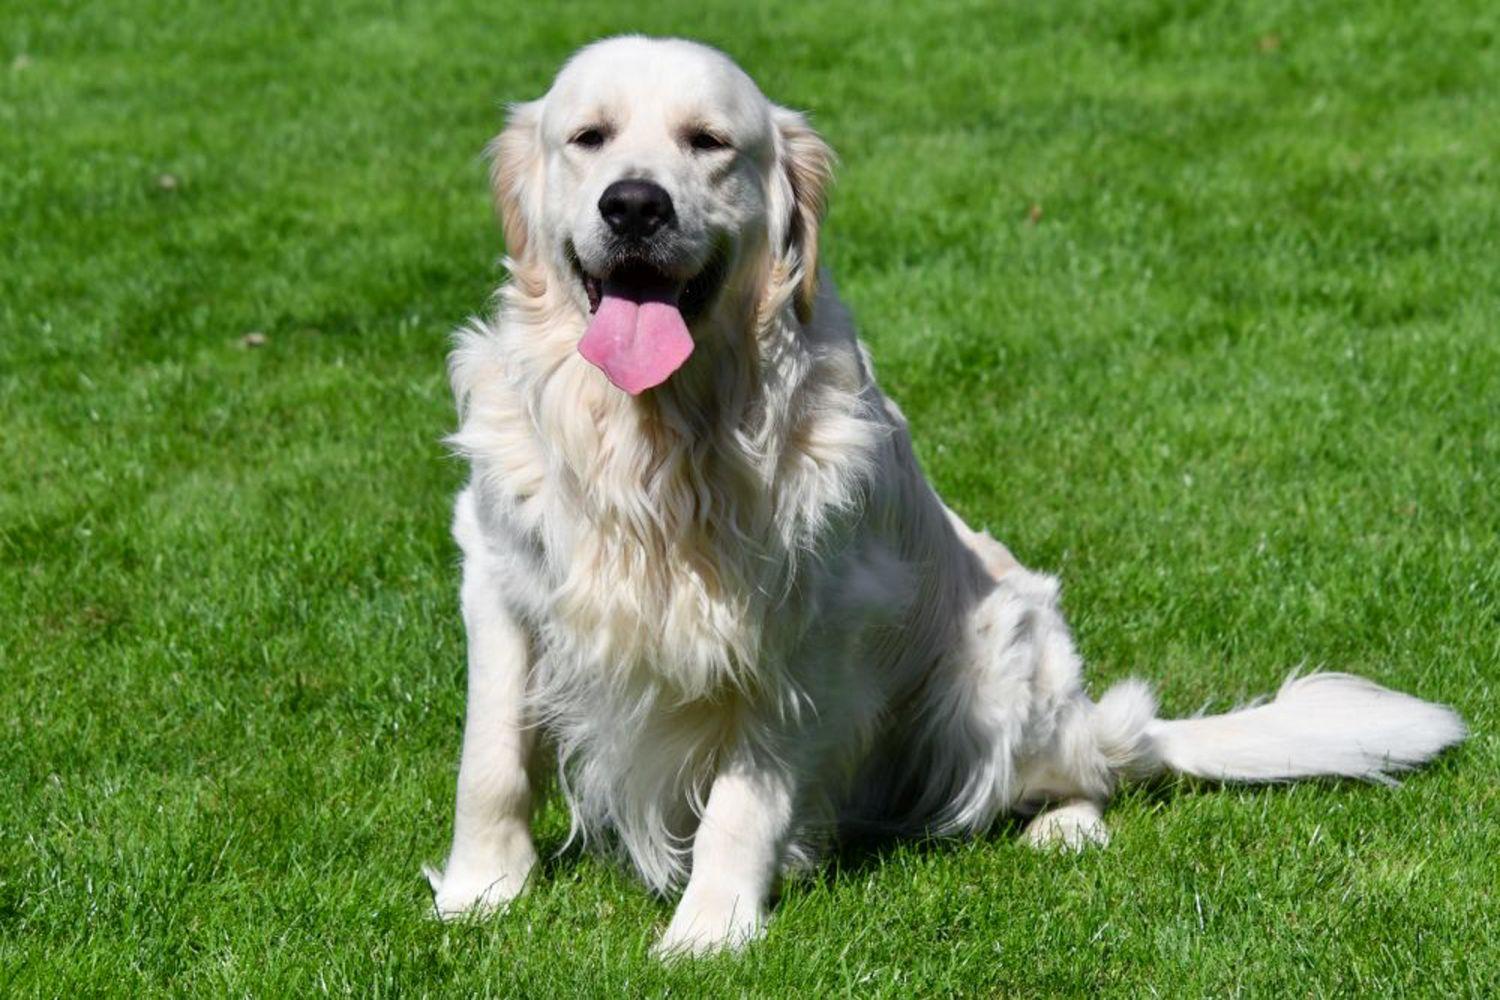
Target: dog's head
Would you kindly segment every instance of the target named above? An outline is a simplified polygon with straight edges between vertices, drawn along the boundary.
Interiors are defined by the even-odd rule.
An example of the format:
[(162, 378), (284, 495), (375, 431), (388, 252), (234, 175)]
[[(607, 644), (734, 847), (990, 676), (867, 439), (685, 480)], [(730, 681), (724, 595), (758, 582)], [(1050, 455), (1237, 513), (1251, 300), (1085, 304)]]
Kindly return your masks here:
[(711, 335), (715, 315), (754, 313), (767, 297), (785, 289), (790, 306), (802, 322), (810, 317), (817, 278), (817, 241), (833, 154), (800, 114), (772, 104), (730, 59), (712, 48), (681, 40), (622, 37), (591, 44), (567, 62), (544, 98), (512, 107), (507, 127), (492, 145), (494, 190), (514, 268), (531, 272), (587, 322), (577, 349), (621, 388), (635, 395), (664, 381), (686, 361), (698, 337)]

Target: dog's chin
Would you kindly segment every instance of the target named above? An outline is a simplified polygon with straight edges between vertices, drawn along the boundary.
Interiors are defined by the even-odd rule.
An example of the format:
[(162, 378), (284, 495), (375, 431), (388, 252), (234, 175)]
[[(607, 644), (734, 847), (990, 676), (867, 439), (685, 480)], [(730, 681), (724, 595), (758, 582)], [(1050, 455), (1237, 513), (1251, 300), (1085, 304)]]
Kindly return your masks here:
[(570, 240), (564, 247), (572, 279), (580, 291), (591, 316), (598, 312), (607, 290), (624, 292), (636, 300), (673, 301), (686, 322), (691, 325), (706, 315), (717, 299), (726, 279), (728, 270), (728, 254), (724, 248), (716, 248), (706, 263), (686, 280), (676, 277), (643, 255), (621, 254), (603, 268), (586, 268)]

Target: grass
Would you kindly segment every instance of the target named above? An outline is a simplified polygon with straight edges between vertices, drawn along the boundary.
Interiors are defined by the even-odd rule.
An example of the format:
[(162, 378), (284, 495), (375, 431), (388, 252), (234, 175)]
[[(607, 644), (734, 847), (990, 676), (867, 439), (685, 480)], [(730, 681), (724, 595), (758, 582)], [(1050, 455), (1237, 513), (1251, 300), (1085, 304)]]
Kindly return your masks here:
[[(1492, 4), (1118, 2), (865, 4), (667, 2), (639, 12), (593, 0), (566, 5), (370, 2), (229, 8), (200, 0), (44, 4), (0, 0), (0, 775), (0, 994), (468, 995), (1493, 995), (1500, 986), (1497, 682), (1500, 678), (1500, 11)], [(1096, 687), (1132, 672), (1157, 680), (1173, 714), (1266, 692), (1298, 663), (1350, 669), (1461, 708), (1476, 737), (1398, 790), (1347, 785), (1134, 791), (1112, 807), (1113, 846), (1072, 859), (1032, 855), (1005, 829), (978, 843), (915, 845), (841, 861), (787, 890), (767, 940), (740, 959), (662, 967), (645, 954), (669, 910), (609, 863), (565, 853), (505, 918), (472, 925), (435, 924), (418, 865), (445, 852), (462, 704), (462, 642), (447, 506), (464, 473), (438, 442), (454, 421), (442, 371), (448, 331), (482, 306), (500, 276), (479, 151), (498, 124), (498, 101), (538, 95), (562, 58), (586, 39), (625, 29), (692, 34), (728, 48), (776, 98), (809, 109), (843, 156), (827, 254), (941, 493), (1033, 565), (1057, 572)], [(539, 821), (543, 849), (560, 845), (566, 820), (554, 801)]]

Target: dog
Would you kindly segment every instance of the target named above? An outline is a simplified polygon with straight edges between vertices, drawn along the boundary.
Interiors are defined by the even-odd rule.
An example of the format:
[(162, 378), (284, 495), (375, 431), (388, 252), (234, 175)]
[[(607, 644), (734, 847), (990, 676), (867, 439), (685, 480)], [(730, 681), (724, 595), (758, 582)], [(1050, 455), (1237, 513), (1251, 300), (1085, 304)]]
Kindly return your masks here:
[(460, 425), (450, 442), (473, 472), (456, 501), (453, 530), (463, 555), (461, 602), (468, 643), (467, 700), (451, 850), (443, 870), (427, 870), (440, 917), (494, 912), (522, 891), (538, 867), (529, 820), (552, 756), (578, 840), (620, 850), (653, 891), (682, 894), (656, 949), (665, 956), (739, 948), (762, 933), (779, 879), (845, 832), (981, 835), (1004, 813), (1027, 816), (1030, 843), (1075, 848), (1108, 840), (1100, 812), (1120, 783), (1172, 772), (1237, 783), (1327, 776), (1380, 780), (1426, 761), (1466, 735), (1457, 713), (1346, 674), (1318, 673), (1289, 680), (1272, 700), (1225, 715), (1166, 721), (1146, 684), (1130, 679), (1090, 699), (1052, 577), (1025, 569), (1004, 546), (948, 509), (921, 473), (901, 411), (880, 390), (850, 317), (819, 265), (820, 228), (835, 156), (802, 114), (773, 104), (727, 55), (690, 41), (629, 36), (599, 41), (571, 57), (543, 98), (514, 106), (490, 153), (510, 272), (492, 316), (461, 331), (449, 365)]

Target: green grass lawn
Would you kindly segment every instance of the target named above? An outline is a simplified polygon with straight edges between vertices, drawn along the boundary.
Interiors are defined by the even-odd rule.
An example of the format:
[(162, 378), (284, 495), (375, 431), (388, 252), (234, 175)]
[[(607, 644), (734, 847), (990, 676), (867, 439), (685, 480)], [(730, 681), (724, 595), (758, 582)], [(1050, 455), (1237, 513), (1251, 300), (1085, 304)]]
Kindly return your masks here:
[[(324, 3), (276, 13), (259, 4), (0, 2), (0, 994), (741, 995), (1481, 996), (1500, 990), (1500, 712), (1500, 8), (1493, 3), (1120, 2), (660, 4)], [(534, 97), (579, 43), (625, 29), (693, 35), (726, 48), (779, 100), (807, 109), (844, 157), (825, 248), (940, 492), (1030, 564), (1057, 573), (1095, 688), (1133, 672), (1158, 681), (1167, 712), (1183, 714), (1269, 691), (1296, 665), (1352, 670), (1461, 709), (1475, 738), (1397, 789), (1331, 783), (1257, 790), (1179, 786), (1131, 792), (1110, 810), (1114, 844), (1076, 858), (1036, 856), (1004, 828), (985, 840), (846, 856), (786, 891), (766, 940), (740, 959), (662, 967), (646, 955), (669, 910), (611, 863), (564, 852), (509, 915), (475, 925), (436, 924), (419, 867), (447, 850), (464, 672), (448, 505), (465, 472), (439, 442), (455, 422), (442, 368), (450, 330), (484, 305), (502, 274), (479, 151), (498, 127), (500, 101)], [(567, 820), (554, 800), (539, 820), (543, 851), (561, 846)]]

